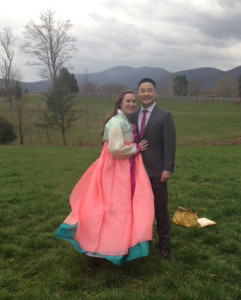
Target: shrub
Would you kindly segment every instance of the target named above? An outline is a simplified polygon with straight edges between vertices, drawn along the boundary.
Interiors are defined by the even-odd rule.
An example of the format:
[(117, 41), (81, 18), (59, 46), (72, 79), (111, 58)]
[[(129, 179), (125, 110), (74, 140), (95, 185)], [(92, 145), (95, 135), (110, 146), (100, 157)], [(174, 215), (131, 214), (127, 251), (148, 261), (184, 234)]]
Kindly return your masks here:
[(14, 128), (13, 124), (6, 119), (0, 116), (0, 144), (4, 144), (4, 145), (17, 139), (17, 135)]

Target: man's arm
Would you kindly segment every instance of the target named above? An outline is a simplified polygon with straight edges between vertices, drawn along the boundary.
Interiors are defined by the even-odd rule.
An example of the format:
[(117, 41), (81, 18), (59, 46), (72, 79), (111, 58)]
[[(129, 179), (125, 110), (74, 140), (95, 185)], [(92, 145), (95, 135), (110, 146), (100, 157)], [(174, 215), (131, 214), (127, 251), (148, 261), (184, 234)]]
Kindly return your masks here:
[[(175, 151), (176, 146), (175, 135), (175, 127), (174, 122), (172, 116), (170, 112), (168, 112), (163, 122), (163, 169), (169, 173), (173, 173), (174, 171)], [(168, 177), (167, 173), (164, 177)], [(171, 177), (169, 176), (168, 180)]]

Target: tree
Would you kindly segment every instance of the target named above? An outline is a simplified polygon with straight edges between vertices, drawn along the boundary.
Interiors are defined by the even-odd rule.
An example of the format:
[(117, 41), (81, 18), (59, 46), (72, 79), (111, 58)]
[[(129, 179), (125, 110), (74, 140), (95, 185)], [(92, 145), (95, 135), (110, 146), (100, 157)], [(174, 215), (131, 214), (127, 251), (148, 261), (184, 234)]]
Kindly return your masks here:
[(238, 78), (238, 93), (240, 100), (240, 105), (241, 103), (241, 73)]
[(84, 81), (81, 85), (81, 92), (82, 96), (87, 97), (95, 97), (97, 93), (97, 85), (93, 82), (89, 80), (84, 79)]
[[(51, 145), (50, 132), (51, 127), (50, 124), (48, 124), (47, 120), (45, 118), (45, 113), (41, 118), (42, 123), (34, 123), (34, 126), (40, 130), (42, 130), (46, 131), (47, 138), (50, 145)], [(41, 139), (39, 140), (41, 143)], [(41, 137), (41, 133), (40, 136)]]
[(51, 79), (53, 87), (58, 75), (60, 70), (63, 66), (66, 63), (72, 58), (73, 54), (77, 49), (74, 45), (75, 39), (71, 36), (68, 33), (72, 26), (70, 20), (60, 21), (55, 20), (55, 12), (48, 10), (40, 15), (40, 23), (36, 24), (34, 21), (30, 21), (25, 27), (24, 35), (25, 39), (25, 43), (22, 45), (23, 49), (26, 54), (30, 54), (31, 57), (35, 57), (37, 61), (28, 62), (28, 64), (33, 65), (37, 65), (41, 66), (39, 73), (39, 75), (43, 78)]
[(7, 96), (7, 92), (5, 88), (0, 88), (0, 97), (6, 97)]
[(79, 91), (79, 89), (76, 78), (75, 78), (74, 74), (72, 74), (67, 70), (68, 69), (63, 67), (62, 69), (61, 67), (58, 77), (58, 81), (62, 84), (68, 89), (69, 93), (73, 94), (77, 94)]
[(174, 96), (175, 95), (182, 96), (186, 96), (188, 91), (188, 82), (185, 75), (178, 75), (180, 76), (176, 76), (173, 82), (173, 86), (172, 87)]
[(24, 141), (23, 126), (23, 113), (24, 105), (25, 105), (22, 93), (22, 88), (19, 83), (20, 82), (16, 81), (15, 84), (13, 91), (15, 102), (15, 106), (14, 104), (17, 113), (18, 119), (18, 126), (20, 141), (20, 145), (23, 145)]
[(99, 94), (101, 97), (110, 98), (114, 98), (122, 91), (126, 89), (127, 89), (127, 87), (123, 85), (106, 84), (99, 88)]
[(4, 144), (5, 145), (10, 142), (14, 142), (12, 141), (16, 140), (17, 136), (12, 123), (0, 116), (0, 144)]
[(66, 137), (66, 131), (77, 118), (75, 117), (73, 108), (75, 104), (75, 100), (73, 95), (71, 95), (66, 87), (60, 83), (61, 82), (56, 81), (53, 87), (45, 96), (44, 100), (46, 103), (48, 111), (44, 115), (44, 122), (45, 126), (58, 127), (61, 131), (62, 136), (64, 145), (67, 146)]
[(87, 97), (91, 97), (96, 96), (97, 88), (96, 84), (90, 81), (89, 79), (88, 70), (85, 70), (85, 72), (82, 77), (83, 77), (83, 80), (81, 80), (81, 92), (82, 96), (86, 98)]
[(86, 128), (88, 143), (90, 143), (90, 118), (89, 101), (89, 97), (93, 96), (93, 95), (96, 91), (96, 85), (89, 81), (88, 75), (88, 71), (86, 70), (84, 75), (83, 76), (84, 81), (81, 86), (81, 88), (82, 96), (84, 97), (85, 105), (86, 126), (88, 128)]
[(4, 28), (3, 32), (1, 33), (0, 34), (0, 45), (2, 50), (1, 59), (1, 74), (4, 80), (4, 82), (8, 98), (8, 100), (12, 108), (12, 95), (11, 82), (14, 78), (14, 70), (13, 66), (14, 52), (13, 48), (14, 44), (14, 39), (10, 28)]
[(174, 75), (172, 74), (170, 75), (168, 75), (163, 78), (162, 79), (157, 92), (159, 93), (157, 94), (165, 94), (167, 95), (172, 93), (172, 88), (174, 77)]
[(218, 96), (225, 97), (227, 98), (235, 95), (235, 81), (233, 77), (229, 75), (223, 75), (218, 81), (216, 86), (215, 93)]
[(194, 96), (199, 96), (200, 94), (204, 83), (202, 78), (196, 78), (192, 80), (191, 80), (188, 85), (188, 91), (189, 95)]

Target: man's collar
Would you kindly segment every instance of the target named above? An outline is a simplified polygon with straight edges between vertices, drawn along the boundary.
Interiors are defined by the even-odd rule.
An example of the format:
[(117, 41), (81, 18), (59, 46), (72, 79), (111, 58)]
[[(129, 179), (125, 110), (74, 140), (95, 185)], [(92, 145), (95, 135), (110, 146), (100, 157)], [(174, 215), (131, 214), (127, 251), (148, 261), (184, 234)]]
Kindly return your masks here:
[(152, 112), (153, 109), (156, 104), (156, 103), (155, 101), (152, 105), (147, 108), (143, 108), (141, 105), (141, 112), (144, 110), (146, 110), (150, 112)]

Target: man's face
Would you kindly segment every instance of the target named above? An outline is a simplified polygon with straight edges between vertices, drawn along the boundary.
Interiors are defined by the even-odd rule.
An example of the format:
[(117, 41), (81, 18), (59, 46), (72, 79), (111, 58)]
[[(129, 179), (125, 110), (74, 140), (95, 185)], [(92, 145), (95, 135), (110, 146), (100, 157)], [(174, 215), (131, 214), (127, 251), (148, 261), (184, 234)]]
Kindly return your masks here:
[(138, 96), (139, 100), (144, 108), (147, 108), (153, 104), (155, 100), (156, 96), (156, 92), (155, 88), (152, 83), (148, 82), (143, 82), (145, 83), (141, 83), (138, 89)]

